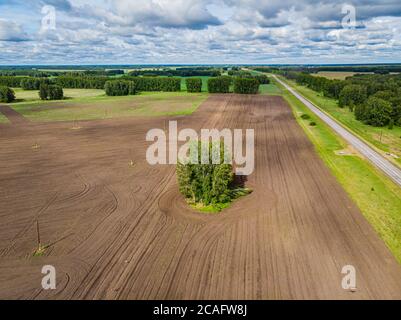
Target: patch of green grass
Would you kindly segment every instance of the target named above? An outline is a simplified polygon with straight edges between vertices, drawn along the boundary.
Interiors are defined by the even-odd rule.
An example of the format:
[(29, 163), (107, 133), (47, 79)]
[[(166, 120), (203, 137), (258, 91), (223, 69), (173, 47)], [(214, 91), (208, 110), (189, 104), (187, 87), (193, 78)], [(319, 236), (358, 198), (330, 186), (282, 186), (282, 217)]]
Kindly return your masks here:
[(281, 90), (280, 89), (275, 83), (271, 82), (270, 84), (261, 85), (259, 90), (260, 92), (260, 94), (269, 95), (279, 95), (281, 94)]
[(309, 113), (309, 109), (283, 87), (277, 83), (283, 91), (283, 96), (292, 108), (297, 120), (315, 146), (315, 148), (320, 156), (343, 187), (360, 209), (363, 214), (383, 240), (399, 262), (401, 263), (401, 189), (396, 185), (386, 176), (374, 167), (367, 161), (358, 156), (344, 155), (337, 155), (335, 151), (344, 150), (347, 146), (346, 142), (339, 137), (322, 121), (317, 116), (312, 116), (313, 121), (317, 123), (317, 126), (312, 127), (308, 125), (308, 122), (302, 120), (298, 115)]
[(223, 204), (213, 204), (205, 206), (206, 205), (198, 204), (190, 204), (190, 206), (195, 210), (204, 213), (208, 213), (213, 214), (218, 213), (225, 209), (229, 207), (231, 203), (225, 203)]
[[(70, 101), (88, 98), (99, 97), (105, 96), (104, 90), (96, 89), (63, 89), (64, 93), (65, 100), (69, 100)], [(20, 88), (13, 88), (16, 96), (16, 100), (12, 105), (23, 103), (46, 103), (50, 101), (44, 101), (39, 99), (38, 90), (24, 90)]]
[(196, 204), (188, 202), (191, 207), (195, 210), (205, 213), (218, 213), (230, 207), (233, 203), (236, 200), (253, 192), (252, 191), (252, 190), (248, 188), (236, 188), (232, 190), (231, 191), (231, 195), (232, 199), (230, 202), (224, 203), (211, 204), (206, 206), (200, 203), (196, 203)]
[(328, 79), (337, 80), (344, 80), (348, 77), (350, 77), (356, 74), (355, 72), (351, 72), (333, 71), (321, 71), (316, 74), (312, 74), (315, 76), (324, 77)]
[(38, 249), (37, 247), (33, 253), (33, 256), (36, 257), (40, 257), (44, 255), (47, 248), (46, 246), (40, 245), (39, 244)]
[(65, 121), (88, 120), (104, 119), (133, 116), (165, 116), (188, 115), (194, 112), (203, 101), (209, 96), (205, 93), (193, 94), (182, 92), (145, 92), (138, 95), (132, 96), (115, 97), (101, 96), (84, 96), (68, 100), (25, 103), (20, 103), (12, 104), (13, 109), (32, 121)]
[(8, 121), (7, 117), (5, 117), (1, 112), (0, 114), (0, 123), (9, 123), (9, 119)]
[(391, 130), (386, 127), (380, 128), (367, 125), (355, 119), (354, 114), (347, 108), (339, 108), (336, 100), (325, 97), (321, 94), (314, 91), (306, 87), (298, 85), (292, 81), (285, 80), (300, 93), (338, 121), (348, 128), (349, 128), (356, 134), (376, 148), (386, 153), (390, 153), (395, 155), (399, 158), (392, 159), (396, 164), (401, 165), (401, 127), (395, 126)]

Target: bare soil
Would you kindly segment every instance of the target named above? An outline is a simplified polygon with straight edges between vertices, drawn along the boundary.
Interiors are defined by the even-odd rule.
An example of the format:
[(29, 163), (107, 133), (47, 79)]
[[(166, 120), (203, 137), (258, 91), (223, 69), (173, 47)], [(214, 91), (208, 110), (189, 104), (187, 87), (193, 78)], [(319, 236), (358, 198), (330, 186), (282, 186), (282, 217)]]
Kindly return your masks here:
[[(177, 117), (180, 128), (256, 129), (256, 168), (245, 184), (254, 190), (251, 195), (242, 198), (220, 214), (213, 215), (198, 213), (189, 208), (178, 191), (174, 166), (150, 166), (144, 157), (149, 144), (144, 138), (150, 128), (164, 128), (167, 118), (134, 118), (81, 122), (78, 130), (71, 130), (73, 123), (27, 123), (23, 125), (3, 124), (0, 128), (0, 299), (295, 299), (401, 299), (401, 267), (314, 151), (313, 146), (295, 120), (289, 107), (281, 97), (257, 96), (215, 95), (210, 98), (191, 116)], [(357, 273), (357, 292), (343, 291), (341, 269), (346, 265), (354, 265)], [(41, 289), (42, 265), (53, 265), (57, 272), (57, 289), (45, 291)], [(37, 246), (36, 220), (39, 222), (41, 242), (47, 247), (42, 257), (31, 257)], [(36, 143), (41, 148), (32, 148)]]

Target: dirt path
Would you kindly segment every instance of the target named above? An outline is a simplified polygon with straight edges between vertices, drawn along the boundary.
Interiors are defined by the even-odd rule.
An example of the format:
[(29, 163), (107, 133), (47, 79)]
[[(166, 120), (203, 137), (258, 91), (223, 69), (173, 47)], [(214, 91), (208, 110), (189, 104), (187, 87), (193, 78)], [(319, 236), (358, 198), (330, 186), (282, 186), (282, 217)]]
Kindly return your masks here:
[(8, 118), (9, 121), (13, 124), (22, 124), (28, 122), (28, 120), (20, 114), (10, 107), (5, 105), (0, 105), (0, 113), (1, 113)]
[[(60, 299), (346, 299), (401, 298), (401, 268), (359, 211), (315, 153), (312, 145), (294, 119), (290, 109), (281, 98), (264, 96), (217, 96), (211, 97), (193, 116), (177, 118), (180, 128), (254, 128), (256, 136), (256, 168), (246, 184), (255, 191), (219, 215), (208, 215), (196, 213), (189, 209), (177, 191), (174, 166), (149, 166), (145, 159), (146, 148), (145, 135), (150, 128), (164, 128), (165, 118), (149, 118), (84, 122), (79, 130), (71, 130), (72, 123), (37, 124), (27, 127), (0, 127), (0, 199), (0, 298)], [(54, 265), (57, 271), (57, 291), (43, 291), (40, 286), (42, 275), (40, 271), (44, 264)], [(354, 265), (357, 271), (357, 292), (353, 293), (341, 289), (341, 270), (344, 265)], [(42, 242), (49, 246), (44, 257), (30, 258), (36, 242), (36, 219), (40, 224)], [(31, 149), (34, 140), (41, 147)]]

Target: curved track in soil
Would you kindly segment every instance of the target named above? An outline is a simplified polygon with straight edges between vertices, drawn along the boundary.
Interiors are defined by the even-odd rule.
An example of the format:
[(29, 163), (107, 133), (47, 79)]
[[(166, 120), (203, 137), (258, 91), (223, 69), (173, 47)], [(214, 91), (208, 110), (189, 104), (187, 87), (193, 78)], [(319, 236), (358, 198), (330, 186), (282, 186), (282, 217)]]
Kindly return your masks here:
[[(401, 267), (315, 153), (312, 145), (296, 122), (288, 106), (280, 97), (217, 95), (210, 98), (192, 116), (176, 118), (180, 128), (210, 128), (255, 129), (256, 143), (256, 168), (246, 183), (254, 192), (238, 201), (229, 209), (218, 215), (199, 214), (189, 209), (177, 191), (174, 166), (151, 166), (146, 163), (145, 152), (149, 144), (144, 139), (149, 128), (164, 128), (166, 118), (137, 118), (80, 123), (80, 129), (72, 130), (73, 123), (28, 123), (24, 126), (0, 125), (0, 199), (0, 298), (56, 299), (346, 299), (401, 298)], [(344, 265), (354, 265), (357, 271), (357, 291), (353, 293), (341, 289), (341, 270)], [(46, 264), (55, 265), (57, 272), (57, 291), (41, 290), (41, 267)], [(31, 257), (36, 245), (36, 221), (39, 221), (41, 241), (48, 246), (43, 257)]]

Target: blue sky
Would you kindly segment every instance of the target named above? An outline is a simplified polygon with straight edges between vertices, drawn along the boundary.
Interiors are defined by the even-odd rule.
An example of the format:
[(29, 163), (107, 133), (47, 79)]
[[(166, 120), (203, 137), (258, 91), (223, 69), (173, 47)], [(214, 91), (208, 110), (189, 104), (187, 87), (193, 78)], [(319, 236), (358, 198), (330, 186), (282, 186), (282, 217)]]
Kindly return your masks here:
[[(99, 0), (39, 0), (35, 1), (13, 0), (0, 0), (0, 64), (142, 64), (253, 63), (262, 64), (285, 63), (378, 63), (401, 62), (401, 0), (372, 1), (368, 0), (340, 1), (322, 0)], [(43, 28), (43, 21), (49, 21), (49, 5), (55, 9), (55, 29)], [(349, 20), (342, 24), (345, 17), (353, 17), (349, 8), (355, 8), (355, 28), (350, 28)]]

